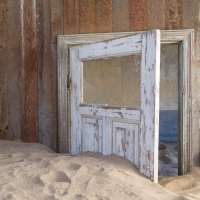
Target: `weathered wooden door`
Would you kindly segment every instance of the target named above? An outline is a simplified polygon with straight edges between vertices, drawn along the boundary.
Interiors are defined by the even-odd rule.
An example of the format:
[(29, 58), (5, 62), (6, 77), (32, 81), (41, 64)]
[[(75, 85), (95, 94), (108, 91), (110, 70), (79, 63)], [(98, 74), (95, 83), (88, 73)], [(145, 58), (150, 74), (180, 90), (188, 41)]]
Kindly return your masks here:
[[(155, 182), (157, 182), (158, 174), (158, 135), (159, 113), (159, 84), (160, 62), (160, 30), (152, 30), (154, 31), (143, 32), (130, 36), (92, 44), (72, 47), (70, 49), (70, 66), (72, 82), (71, 89), (71, 154), (80, 154), (88, 151), (95, 152), (99, 152), (105, 155), (115, 154), (120, 156), (125, 157), (138, 167), (139, 171), (149, 177)], [(93, 94), (86, 95), (87, 92), (85, 78), (89, 72), (95, 68), (97, 72), (101, 64), (100, 60), (110, 63), (119, 58), (131, 59), (139, 54), (139, 104), (119, 104), (113, 101), (113, 106), (112, 101), (106, 102), (107, 97), (101, 98), (100, 102), (96, 102), (94, 97), (96, 88), (88, 91), (94, 91), (94, 96)], [(107, 63), (106, 67), (101, 68), (101, 76), (105, 78), (104, 73), (112, 75), (112, 71), (107, 70), (112, 66)], [(110, 85), (118, 86), (118, 80), (115, 84), (112, 81), (103, 88), (106, 92)], [(130, 98), (135, 95), (134, 85), (129, 93)], [(115, 71), (124, 69), (123, 64), (120, 69), (118, 63)], [(93, 69), (92, 61), (96, 61), (96, 65)], [(129, 65), (135, 65), (130, 60)], [(103, 84), (106, 79), (100, 79)], [(130, 82), (132, 84), (134, 80), (130, 78)], [(94, 82), (99, 77), (94, 77)], [(125, 77), (119, 79), (127, 80)], [(125, 88), (121, 88), (122, 93)], [(116, 89), (111, 89), (108, 93)], [(87, 77), (91, 77), (90, 73)], [(94, 71), (93, 76), (96, 76)], [(117, 99), (120, 95), (118, 93)]]

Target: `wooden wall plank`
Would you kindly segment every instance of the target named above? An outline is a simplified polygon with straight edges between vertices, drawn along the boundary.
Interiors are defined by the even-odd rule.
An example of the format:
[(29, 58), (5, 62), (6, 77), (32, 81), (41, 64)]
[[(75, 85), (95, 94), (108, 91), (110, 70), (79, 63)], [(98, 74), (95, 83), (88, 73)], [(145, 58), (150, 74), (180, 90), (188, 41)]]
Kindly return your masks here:
[(165, 0), (147, 0), (147, 26), (148, 30), (157, 29), (165, 30)]
[(194, 29), (194, 55), (192, 71), (192, 111), (193, 115), (192, 120), (192, 131), (193, 135), (192, 139), (193, 155), (193, 162), (195, 166), (199, 166), (200, 165), (199, 150), (200, 139), (199, 128), (199, 117), (200, 109), (199, 111), (200, 94), (200, 90), (198, 86), (200, 85), (200, 33), (200, 25), (199, 27), (200, 22), (199, 15), (200, 5), (200, 1), (198, 0), (193, 0), (191, 4), (191, 0), (183, 0), (183, 28), (189, 29), (188, 28)]
[(23, 100), (24, 104), (23, 113), (23, 129), (22, 140), (26, 142), (38, 142), (37, 118), (37, 111), (38, 105), (37, 98), (38, 100), (37, 91), (37, 55), (36, 32), (36, 0), (22, 0), (22, 21), (23, 25), (22, 34), (22, 58), (24, 74), (24, 91)]
[(165, 29), (181, 29), (183, 25), (183, 0), (167, 0), (165, 3), (166, 7), (165, 5)]
[(0, 64), (0, 139), (7, 139), (9, 138), (8, 133), (8, 105), (7, 86), (7, 55), (6, 57), (7, 51), (7, 21), (6, 4), (6, 0), (2, 0), (1, 2), (0, 0), (0, 14), (1, 12), (0, 19)]
[(134, 0), (129, 0), (130, 2), (130, 31), (143, 31), (147, 30), (147, 5), (146, 0), (140, 0), (142, 1)]
[(42, 122), (43, 124), (43, 120), (41, 123), (40, 120), (42, 120), (41, 102), (42, 98), (41, 93), (42, 95), (42, 88), (41, 88), (43, 73), (43, 61), (44, 57), (43, 53), (44, 49), (44, 14), (43, 10), (44, 8), (43, 1), (38, 1), (36, 2), (37, 12), (37, 47), (38, 45), (37, 53), (38, 71), (38, 137), (39, 143), (43, 143), (43, 133), (41, 133), (40, 128)]
[(121, 31), (121, 32), (125, 31), (129, 31), (129, 0), (113, 0), (112, 7), (113, 13), (112, 11), (113, 23), (113, 32), (117, 32)]
[(198, 31), (199, 27), (199, 22), (200, 20), (198, 16), (199, 16), (200, 1), (198, 0), (193, 0), (191, 4), (191, 1), (189, 0), (181, 0), (183, 1), (182, 4), (183, 14), (182, 12), (183, 16), (183, 28), (186, 29), (190, 28), (195, 29)]
[(56, 71), (55, 58), (56, 56), (55, 45), (51, 44), (52, 39), (51, 28), (51, 1), (47, 0), (42, 1), (37, 1), (37, 15), (38, 37), (38, 85), (38, 124), (39, 138), (39, 142), (47, 146), (56, 151), (57, 151), (57, 93), (56, 78), (57, 74)]
[(95, 0), (80, 0), (80, 7), (79, 5), (80, 11), (80, 33), (94, 33), (96, 32), (95, 21)]
[(51, 27), (52, 39), (52, 43), (57, 43), (57, 35), (63, 35), (64, 31), (63, 33), (63, 22), (64, 24), (63, 19), (64, 21), (63, 12), (63, 7), (64, 3), (63, 0), (51, 0)]
[(64, 0), (64, 34), (78, 34), (79, 32), (79, 0)]
[(96, 0), (96, 31), (97, 33), (101, 33), (112, 32), (112, 0)]
[(23, 109), (23, 80), (22, 57), (22, 34), (21, 29), (22, 31), (21, 22), (21, 1), (6, 0), (7, 5), (8, 29), (8, 39), (7, 43), (8, 47), (7, 49), (7, 53), (8, 87), (8, 113), (9, 117), (8, 118), (9, 120), (8, 125), (9, 123), (8, 130), (10, 135), (12, 135), (12, 138), (17, 139), (21, 139), (22, 127), (22, 123), (23, 117), (22, 113)]

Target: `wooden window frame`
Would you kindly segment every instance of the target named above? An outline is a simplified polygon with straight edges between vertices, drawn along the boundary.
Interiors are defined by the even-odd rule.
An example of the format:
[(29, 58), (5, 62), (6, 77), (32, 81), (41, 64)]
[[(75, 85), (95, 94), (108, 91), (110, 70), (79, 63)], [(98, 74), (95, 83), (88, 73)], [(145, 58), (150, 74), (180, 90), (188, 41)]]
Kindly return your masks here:
[[(191, 171), (193, 165), (192, 142), (192, 77), (193, 49), (194, 33), (193, 29), (186, 29), (182, 30), (161, 30), (161, 44), (179, 44), (179, 139), (179, 156), (178, 161), (179, 165), (178, 167), (179, 175), (181, 175)], [(70, 153), (70, 83), (69, 56), (69, 50), (70, 46), (77, 45), (93, 43), (97, 42), (126, 36), (136, 33), (137, 32), (118, 32), (116, 33), (85, 34), (64, 35), (58, 36), (57, 41), (58, 68), (57, 72), (58, 76), (58, 151), (61, 153)]]

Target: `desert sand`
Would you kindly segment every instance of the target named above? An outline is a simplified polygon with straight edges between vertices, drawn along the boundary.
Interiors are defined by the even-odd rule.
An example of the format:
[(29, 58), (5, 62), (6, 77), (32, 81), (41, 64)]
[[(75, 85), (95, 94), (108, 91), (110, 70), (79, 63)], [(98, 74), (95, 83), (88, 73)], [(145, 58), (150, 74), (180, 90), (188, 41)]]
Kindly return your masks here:
[(20, 142), (0, 141), (0, 200), (53, 200), (57, 199), (66, 200), (83, 199), (112, 200), (127, 200), (125, 199), (151, 200), (155, 199), (160, 200), (175, 200), (200, 199), (200, 169), (196, 168), (192, 174), (180, 177), (168, 178), (163, 178), (159, 181), (164, 187), (158, 184), (153, 183), (139, 173), (137, 169), (126, 159), (115, 156), (103, 156), (97, 153), (88, 153), (77, 156), (70, 156), (66, 154), (57, 154), (41, 144), (28, 144)]

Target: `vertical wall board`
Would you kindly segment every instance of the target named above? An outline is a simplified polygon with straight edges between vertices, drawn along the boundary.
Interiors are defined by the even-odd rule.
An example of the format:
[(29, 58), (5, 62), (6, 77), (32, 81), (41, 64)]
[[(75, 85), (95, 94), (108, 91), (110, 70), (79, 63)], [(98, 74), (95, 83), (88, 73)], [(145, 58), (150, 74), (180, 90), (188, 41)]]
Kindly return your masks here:
[(2, 0), (1, 2), (0, 0), (0, 14), (1, 12), (0, 19), (0, 139), (7, 139), (9, 138), (8, 133), (8, 105), (7, 86), (7, 61), (6, 57), (7, 51), (7, 23), (6, 4), (6, 0)]
[(94, 33), (96, 32), (95, 25), (95, 0), (80, 0), (80, 33)]
[[(52, 58), (52, 75), (51, 79), (52, 83), (50, 84), (52, 84), (50, 90), (51, 88), (51, 93), (52, 109), (51, 113), (52, 121), (52, 129), (51, 131), (52, 145), (54, 145), (52, 148), (57, 151), (58, 151), (58, 91), (57, 74), (57, 44), (51, 44)], [(47, 57), (46, 55), (47, 59), (48, 59), (48, 54)]]
[(42, 93), (41, 88), (42, 81), (43, 75), (43, 61), (44, 57), (43, 53), (44, 49), (44, 14), (43, 10), (44, 8), (43, 1), (38, 1), (36, 2), (37, 12), (37, 44), (38, 48), (37, 51), (38, 69), (38, 132), (39, 142), (42, 143), (43, 143), (43, 133), (41, 133), (40, 129), (41, 123), (44, 123), (43, 121), (41, 122), (40, 121), (42, 117), (42, 112), (40, 103), (42, 98), (41, 93)]
[(112, 7), (113, 13), (112, 11), (113, 23), (113, 32), (117, 32), (121, 31), (121, 32), (125, 31), (129, 31), (129, 0), (113, 0), (112, 3)]
[(22, 140), (26, 142), (38, 142), (37, 117), (37, 111), (38, 107), (37, 102), (38, 97), (37, 94), (37, 55), (36, 32), (36, 0), (24, 0), (22, 4), (22, 25), (23, 23), (22, 30), (22, 58), (24, 74), (24, 91), (23, 100), (24, 104), (23, 113), (23, 129)]
[(64, 0), (64, 34), (78, 34), (79, 32), (79, 0)]
[(142, 1), (134, 0), (129, 0), (130, 2), (130, 31), (143, 31), (147, 30), (147, 5), (146, 0), (140, 0)]
[(21, 1), (6, 0), (7, 5), (8, 29), (7, 35), (8, 35), (7, 47), (8, 46), (7, 50), (7, 54), (8, 86), (8, 112), (9, 118), (8, 116), (9, 121), (8, 130), (13, 139), (21, 139), (22, 127), (22, 122), (23, 118), (22, 114), (23, 108), (23, 79), (22, 56), (22, 31), (21, 20), (22, 22), (21, 15)]
[(193, 157), (193, 162), (195, 166), (199, 166), (200, 162), (199, 151), (200, 153), (200, 126), (199, 122), (200, 114), (199, 104), (200, 100), (200, 90), (198, 86), (200, 85), (200, 77), (199, 79), (200, 73), (200, 25), (200, 21), (199, 14), (200, 4), (199, 0), (193, 0), (191, 4), (191, 0), (183, 0), (183, 28), (190, 28), (194, 29), (194, 55), (192, 71), (192, 114), (193, 112), (192, 121), (192, 133), (193, 133), (192, 137)]
[(96, 0), (96, 31), (97, 33), (101, 33), (112, 32), (112, 0)]
[(147, 18), (148, 30), (157, 29), (165, 30), (165, 0), (147, 0)]
[(56, 88), (56, 79), (55, 81), (56, 71), (53, 60), (54, 58), (54, 53), (56, 53), (52, 51), (51, 40), (52, 42), (51, 27), (51, 1), (46, 0), (42, 1), (37, 1), (37, 16), (38, 38), (38, 42), (37, 40), (38, 46), (38, 120), (39, 138), (39, 142), (47, 146), (56, 151), (57, 149), (57, 108), (56, 101), (57, 97)]
[(182, 29), (183, 25), (183, 0), (168, 0), (164, 3), (166, 4), (165, 13), (165, 28), (166, 30), (177, 29)]
[(63, 0), (51, 0), (51, 27), (52, 39), (52, 43), (56, 43), (57, 37), (57, 35), (63, 35), (64, 31), (63, 33), (63, 7), (64, 3)]

